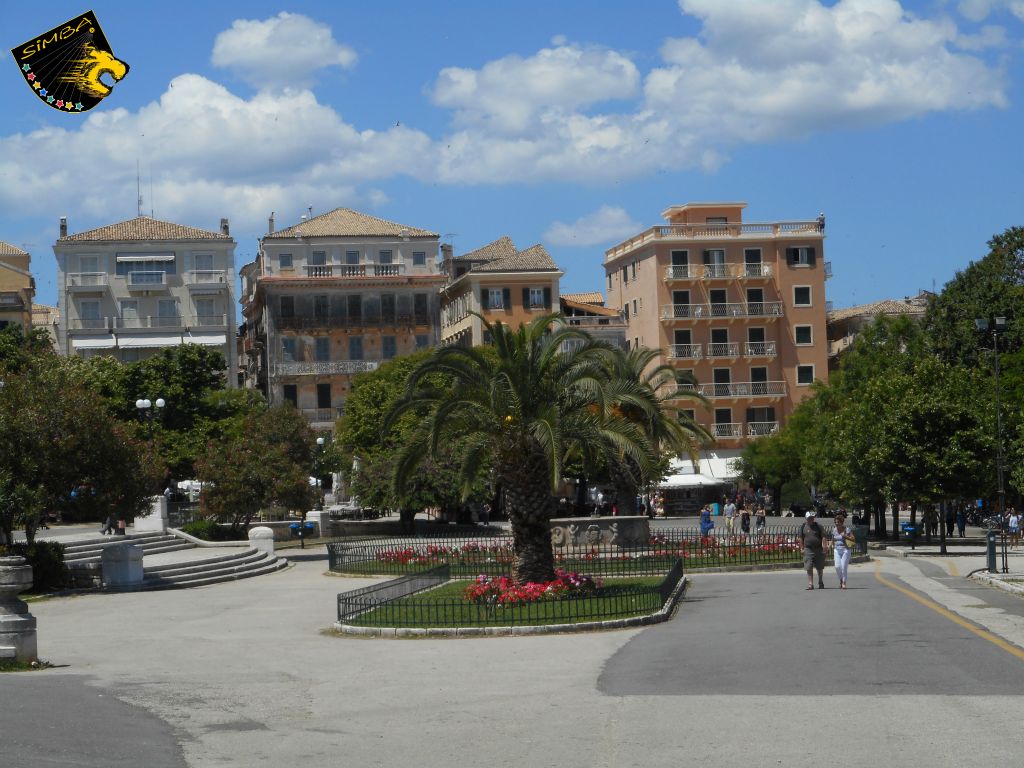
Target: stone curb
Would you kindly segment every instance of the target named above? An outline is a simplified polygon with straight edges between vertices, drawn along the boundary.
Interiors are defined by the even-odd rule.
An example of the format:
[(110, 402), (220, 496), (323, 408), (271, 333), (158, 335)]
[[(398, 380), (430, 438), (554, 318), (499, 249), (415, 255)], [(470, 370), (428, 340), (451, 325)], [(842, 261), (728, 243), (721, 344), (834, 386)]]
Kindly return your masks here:
[(341, 635), (394, 639), (424, 638), (447, 639), (473, 637), (500, 637), (560, 634), (623, 629), (650, 625), (669, 620), (688, 585), (688, 577), (684, 575), (660, 610), (648, 615), (612, 620), (553, 625), (468, 627), (464, 628), (392, 628), (360, 627), (338, 622), (334, 624), (335, 631)]
[[(712, 573), (737, 573), (766, 572), (782, 570), (803, 570), (803, 563), (798, 561), (789, 563), (773, 563), (696, 568), (689, 572), (693, 574)], [(871, 555), (859, 555), (851, 558), (851, 564), (859, 564), (871, 562)]]
[(1000, 577), (982, 573), (978, 573), (968, 577), (972, 579), (1004, 591), (1024, 597), (1024, 581), (1019, 585), (1010, 582)]

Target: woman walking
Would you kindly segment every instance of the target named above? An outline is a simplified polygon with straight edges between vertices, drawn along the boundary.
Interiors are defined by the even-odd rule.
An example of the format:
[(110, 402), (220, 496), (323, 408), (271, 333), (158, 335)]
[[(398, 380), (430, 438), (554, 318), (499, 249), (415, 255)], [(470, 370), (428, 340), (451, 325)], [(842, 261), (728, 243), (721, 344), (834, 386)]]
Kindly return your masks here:
[(705, 538), (709, 536), (711, 531), (714, 527), (714, 523), (711, 519), (711, 512), (710, 505), (705, 504), (700, 513), (700, 529), (702, 538)]
[(854, 544), (854, 538), (852, 530), (846, 527), (844, 515), (838, 514), (835, 518), (835, 526), (832, 533), (832, 538), (835, 568), (840, 585), (840, 589), (846, 590), (848, 569), (852, 548)]
[(1017, 548), (1020, 542), (1021, 528), (1021, 515), (1013, 507), (1009, 507), (1009, 513), (1008, 524), (1011, 546), (1011, 548)]

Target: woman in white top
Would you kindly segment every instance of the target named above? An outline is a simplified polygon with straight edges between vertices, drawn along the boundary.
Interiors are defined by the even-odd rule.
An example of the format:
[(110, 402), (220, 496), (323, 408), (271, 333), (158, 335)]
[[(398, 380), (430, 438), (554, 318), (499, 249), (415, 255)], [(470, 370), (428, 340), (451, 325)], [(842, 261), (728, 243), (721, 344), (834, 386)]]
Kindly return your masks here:
[(837, 514), (835, 518), (835, 526), (831, 535), (833, 547), (835, 568), (840, 585), (840, 589), (846, 589), (848, 569), (854, 539), (852, 530), (845, 526), (845, 517), (841, 514)]
[(1021, 515), (1012, 506), (1009, 510), (1008, 526), (1011, 542), (1011, 547), (1015, 548), (1019, 545), (1021, 532)]

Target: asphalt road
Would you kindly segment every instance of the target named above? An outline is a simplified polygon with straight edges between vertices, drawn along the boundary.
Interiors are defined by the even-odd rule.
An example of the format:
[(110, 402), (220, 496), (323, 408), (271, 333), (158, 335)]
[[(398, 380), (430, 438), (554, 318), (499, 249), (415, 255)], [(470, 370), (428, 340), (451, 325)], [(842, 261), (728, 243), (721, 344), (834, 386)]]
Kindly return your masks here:
[[(1024, 705), (1024, 601), (953, 577), (939, 568), (888, 558), (851, 568), (851, 590), (804, 591), (803, 573), (696, 575), (674, 621), (646, 629), (595, 634), (452, 640), (379, 641), (334, 637), (322, 631), (333, 621), (336, 592), (368, 584), (367, 580), (326, 577), (324, 560), (308, 559), (270, 576), (193, 590), (85, 596), (34, 602), (43, 657), (66, 666), (42, 672), (0, 676), (0, 764), (7, 768), (38, 766), (186, 765), (192, 768), (251, 766), (516, 766), (574, 768), (641, 766), (817, 766), (830, 761), (929, 768), (1016, 762), (1021, 754), (1020, 717)], [(829, 733), (840, 732), (839, 748)]]

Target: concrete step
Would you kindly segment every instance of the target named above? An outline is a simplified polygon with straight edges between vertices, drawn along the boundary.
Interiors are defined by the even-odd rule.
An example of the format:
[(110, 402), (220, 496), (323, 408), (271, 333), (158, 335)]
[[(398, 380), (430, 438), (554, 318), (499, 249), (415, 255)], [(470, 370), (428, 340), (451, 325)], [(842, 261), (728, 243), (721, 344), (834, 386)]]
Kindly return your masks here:
[(145, 578), (154, 578), (173, 577), (189, 575), (196, 573), (205, 573), (228, 567), (235, 567), (265, 560), (265, 553), (250, 549), (245, 549), (235, 553), (190, 562), (169, 564), (144, 568)]
[(157, 534), (145, 534), (134, 536), (101, 538), (98, 543), (92, 541), (86, 542), (80, 542), (65, 548), (64, 560), (69, 566), (75, 563), (79, 563), (99, 560), (105, 548), (116, 544), (127, 543), (141, 548), (145, 554), (152, 554), (192, 548), (196, 545), (171, 535)]
[(258, 553), (262, 556), (254, 561), (236, 565), (228, 565), (217, 568), (212, 568), (205, 572), (196, 572), (179, 576), (155, 574), (147, 576), (142, 584), (119, 589), (118, 591), (141, 591), (198, 587), (269, 574), (287, 567), (287, 560)]

